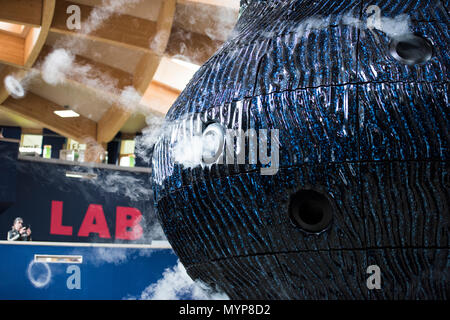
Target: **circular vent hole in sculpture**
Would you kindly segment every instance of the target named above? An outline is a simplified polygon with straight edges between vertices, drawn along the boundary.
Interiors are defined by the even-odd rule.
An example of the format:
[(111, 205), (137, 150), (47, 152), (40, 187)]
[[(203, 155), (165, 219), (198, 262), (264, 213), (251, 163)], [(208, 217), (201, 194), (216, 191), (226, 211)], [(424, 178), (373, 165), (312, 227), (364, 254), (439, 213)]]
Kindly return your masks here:
[(409, 34), (393, 39), (390, 44), (390, 52), (393, 57), (398, 61), (405, 64), (412, 65), (424, 63), (428, 61), (432, 58), (433, 54), (433, 46), (427, 39), (420, 35), (413, 34)]
[(332, 208), (328, 199), (326, 196), (316, 191), (310, 190), (300, 190), (291, 196), (289, 210), (290, 217), (293, 223), (305, 231), (313, 233), (319, 233), (326, 229), (330, 224), (332, 220)]

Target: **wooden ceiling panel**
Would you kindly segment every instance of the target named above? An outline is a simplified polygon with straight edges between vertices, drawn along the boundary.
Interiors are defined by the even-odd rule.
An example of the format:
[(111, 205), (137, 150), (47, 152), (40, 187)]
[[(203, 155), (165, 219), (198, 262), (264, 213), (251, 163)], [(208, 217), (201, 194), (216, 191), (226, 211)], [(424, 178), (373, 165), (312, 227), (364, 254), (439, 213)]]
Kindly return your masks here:
[(150, 51), (150, 40), (156, 35), (156, 22), (140, 18), (127, 15), (120, 15), (114, 14), (101, 22), (97, 28), (93, 28), (91, 32), (83, 32), (83, 27), (87, 25), (85, 17), (89, 17), (95, 8), (91, 6), (77, 4), (81, 10), (82, 24), (81, 22), (82, 30), (70, 30), (67, 26), (66, 20), (68, 16), (66, 12), (68, 6), (76, 4), (68, 1), (58, 1), (55, 10), (55, 15), (51, 27), (52, 32), (63, 34), (68, 34), (72, 36), (88, 38), (98, 41), (104, 42), (119, 46), (146, 51)]
[(203, 65), (221, 46), (224, 42), (217, 40), (212, 40), (209, 36), (202, 34), (191, 32), (181, 28), (174, 26), (172, 30), (168, 45), (166, 51), (166, 55), (170, 57), (179, 57), (192, 63), (199, 65)]
[[(48, 34), (37, 33), (34, 29), (34, 37), (23, 38), (23, 44), (7, 39), (0, 47), (7, 47), (3, 54), (8, 54), (12, 64), (29, 61), (22, 69), (7, 67), (0, 69), (0, 103), (9, 96), (2, 83), (5, 75), (14, 74), (19, 80), (30, 67), (38, 68), (45, 58), (54, 48), (64, 48), (76, 55), (75, 66), (89, 66), (87, 74), (71, 73), (67, 75), (67, 81), (63, 84), (51, 86), (38, 77), (29, 83), (27, 96), (23, 99), (15, 100), (9, 97), (0, 116), (0, 122), (17, 123), (21, 121), (28, 127), (32, 127), (28, 121), (33, 121), (37, 127), (45, 127), (75, 139), (80, 139), (81, 133), (77, 128), (84, 126), (89, 136), (101, 144), (112, 139), (119, 130), (130, 132), (141, 130), (145, 124), (145, 116), (151, 114), (165, 114), (180, 93), (181, 85), (177, 82), (176, 89), (170, 88), (170, 80), (163, 84), (155, 80), (155, 74), (163, 57), (179, 57), (201, 65), (218, 50), (230, 33), (238, 14), (238, 0), (184, 0), (145, 0), (119, 9), (89, 34), (67, 28), (66, 21), (69, 16), (66, 11), (68, 5), (77, 4), (81, 9), (82, 22), (95, 10), (95, 6), (100, 6), (104, 0), (74, 0), (70, 1), (56, 0), (0, 0), (0, 20), (16, 22), (19, 18), (24, 24), (37, 27), (43, 24), (46, 3), (54, 2), (55, 14), (49, 19)], [(138, 112), (120, 107), (117, 101), (117, 93), (130, 86), (143, 96)], [(66, 104), (81, 115), (81, 120), (69, 121), (52, 114), (52, 110)], [(18, 14), (9, 9), (13, 3), (18, 6), (33, 3), (38, 4)], [(96, 85), (103, 79), (109, 79), (115, 84), (113, 90)], [(38, 42), (42, 48), (44, 38), (46, 46), (33, 54), (31, 43)], [(173, 78), (180, 79), (181, 68), (175, 68), (170, 73)], [(39, 12), (39, 20), (31, 21), (32, 11)], [(44, 114), (38, 113), (39, 108), (43, 110)], [(23, 55), (17, 54), (22, 49)]]
[(63, 108), (52, 102), (29, 92), (23, 99), (16, 99), (9, 97), (0, 107), (1, 109), (42, 125), (42, 126), (62, 135), (76, 140), (81, 142), (89, 140), (96, 136), (96, 123), (93, 121), (82, 116), (75, 118), (61, 118), (53, 112), (56, 110), (60, 110)]
[[(133, 85), (135, 89), (140, 95), (144, 94), (153, 78), (161, 59), (167, 45), (172, 28), (173, 19), (176, 5), (176, 0), (165, 0), (160, 8), (154, 34), (150, 37), (151, 41), (151, 51), (146, 53), (139, 62), (134, 73)], [(127, 121), (134, 111), (115, 105), (109, 109), (98, 123), (97, 139), (100, 143), (107, 142), (113, 139)]]
[[(163, 0), (141, 0), (139, 1), (135, 1), (129, 2), (125, 5), (117, 9), (118, 13), (140, 18), (152, 21), (157, 21), (158, 17), (158, 13), (160, 9)], [(105, 0), (72, 0), (73, 3), (82, 4), (89, 6), (97, 7), (101, 7)], [(237, 1), (239, 0), (232, 0)]]
[[(36, 27), (29, 27), (29, 26), (22, 28), (28, 33), (24, 34), (23, 32), (14, 34), (10, 32), (6, 33), (0, 30), (0, 61), (7, 64), (21, 68), (23, 67), (28, 68), (33, 65), (41, 49), (45, 42), (52, 19), (55, 5), (55, 0), (41, 0), (39, 8), (39, 18), (40, 24)], [(7, 12), (12, 12), (14, 8), (17, 10), (22, 9), (22, 5), (28, 3), (27, 9), (34, 7), (35, 1), (30, 1), (26, 2), (22, 1), (8, 1), (9, 5), (3, 3), (4, 1), (0, 0), (0, 14), (5, 8)]]
[(14, 66), (21, 66), (24, 62), (24, 58), (25, 40), (21, 37), (8, 34), (4, 33), (0, 33), (0, 61), (4, 63), (13, 65)]
[(32, 121), (25, 118), (16, 114), (9, 112), (5, 109), (3, 110), (2, 111), (0, 106), (0, 125), (3, 126), (12, 126), (26, 128), (38, 129), (42, 129), (43, 127), (42, 125), (35, 122), (34, 120)]
[[(100, 86), (96, 89), (94, 81), (90, 83), (86, 80), (93, 80), (97, 79), (100, 85), (102, 81), (99, 79), (103, 79), (113, 84), (117, 90), (122, 90), (127, 87), (133, 85), (133, 75), (124, 71), (105, 64), (80, 55), (75, 55), (74, 66), (80, 67), (87, 66), (86, 71), (82, 74), (80, 74), (75, 71), (66, 75), (68, 79), (77, 82), (81, 84), (90, 85), (95, 89), (101, 90), (105, 90), (105, 87)], [(36, 64), (37, 68), (40, 68), (49, 54), (55, 49), (47, 45), (45, 45), (40, 54)]]
[(42, 20), (43, 0), (0, 0), (0, 21), (4, 21), (14, 23), (27, 25), (35, 27), (40, 27)]
[(221, 0), (178, 0), (178, 3), (183, 4), (191, 5), (194, 4), (199, 4), (215, 6), (220, 7), (227, 8), (235, 10), (239, 10), (240, 6), (240, 0), (225, 0), (227, 1)]
[[(185, 1), (182, 2), (178, 1), (177, 6), (174, 23), (175, 26), (184, 30), (199, 34), (206, 35), (212, 40), (226, 41), (238, 19), (239, 10), (235, 8), (211, 4), (207, 4), (199, 2)], [(235, 1), (221, 1), (224, 3), (228, 2), (232, 3)]]
[(47, 38), (46, 45), (51, 47), (68, 49), (74, 54), (82, 56), (90, 59), (93, 61), (102, 63), (131, 74), (133, 74), (138, 64), (144, 53), (139, 50), (131, 50), (128, 48), (112, 45), (108, 43), (97, 41), (93, 39), (83, 38), (75, 38), (68, 34), (61, 34), (49, 31), (50, 32)]
[(131, 115), (120, 129), (120, 131), (123, 135), (124, 133), (128, 134), (133, 134), (140, 131), (147, 126), (146, 121), (146, 116), (142, 114), (138, 113), (135, 113)]
[(180, 93), (181, 92), (175, 89), (156, 81), (152, 81), (148, 87), (142, 99), (142, 104), (161, 114), (165, 114), (179, 96)]
[(112, 101), (108, 101), (109, 96), (103, 92), (73, 81), (69, 80), (64, 83), (56, 85), (50, 85), (46, 83), (39, 77), (31, 82), (28, 89), (30, 92), (52, 101), (61, 106), (67, 105), (73, 110), (85, 117), (94, 121), (99, 121), (105, 113), (112, 105)]
[(25, 40), (24, 65), (27, 68), (31, 68), (35, 62), (40, 52), (44, 45), (49, 32), (49, 29), (54, 16), (55, 4), (55, 0), (43, 0), (42, 22), (41, 27), (37, 28), (32, 28), (27, 36)]

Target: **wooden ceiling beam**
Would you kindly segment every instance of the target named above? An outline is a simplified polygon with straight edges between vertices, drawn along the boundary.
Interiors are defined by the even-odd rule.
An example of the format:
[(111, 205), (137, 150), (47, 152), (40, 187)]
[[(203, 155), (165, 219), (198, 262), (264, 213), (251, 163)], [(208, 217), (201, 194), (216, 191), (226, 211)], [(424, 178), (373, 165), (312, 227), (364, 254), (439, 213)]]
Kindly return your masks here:
[(4, 84), (5, 78), (10, 74), (13, 69), (12, 67), (8, 66), (3, 66), (3, 68), (0, 73), (0, 105), (6, 100), (9, 95), (9, 93), (6, 88)]
[[(161, 54), (157, 50), (159, 43), (164, 44), (160, 47), (166, 48), (165, 53), (169, 56), (183, 55), (196, 64), (202, 65), (208, 58), (212, 56), (223, 43), (223, 41), (213, 40), (205, 34), (198, 33), (189, 31), (175, 25), (172, 27), (175, 5), (171, 5), (174, 0), (164, 0), (162, 9), (172, 14), (172, 16), (168, 15), (169, 19), (160, 19), (156, 22), (124, 14), (120, 15), (114, 15), (109, 18), (104, 20), (100, 27), (88, 34), (82, 32), (82, 30), (71, 30), (67, 28), (66, 20), (69, 16), (66, 12), (67, 7), (74, 4), (80, 7), (81, 11), (81, 17), (86, 19), (95, 7), (64, 1), (58, 1), (55, 10), (55, 14), (50, 31), (57, 34), (90, 39), (116, 46), (141, 51), (151, 56)], [(161, 30), (167, 30), (170, 25), (169, 33), (161, 32)]]
[(95, 140), (97, 129), (97, 124), (93, 121), (85, 117), (81, 116), (73, 118), (62, 118), (55, 114), (53, 111), (65, 109), (53, 102), (43, 98), (35, 94), (28, 92), (24, 98), (20, 99), (15, 99), (11, 97), (7, 98), (0, 106), (1, 109), (37, 123), (63, 136), (74, 139), (80, 142)]
[(43, 4), (43, 0), (0, 0), (0, 21), (37, 27), (41, 26), (42, 20)]
[(156, 32), (150, 44), (152, 52), (145, 54), (141, 59), (136, 68), (134, 78), (134, 86), (140, 94), (144, 94), (154, 75), (167, 46), (170, 37), (176, 6), (176, 0), (164, 0), (161, 7), (156, 25)]
[(97, 124), (98, 128), (97, 133), (97, 141), (101, 143), (105, 143), (111, 141), (121, 129), (131, 115), (131, 111), (125, 109), (117, 105), (113, 105), (113, 106), (109, 108), (98, 122)]
[(41, 28), (32, 28), (25, 39), (24, 58), (23, 65), (27, 68), (31, 68), (34, 64), (38, 57), (40, 52), (45, 44), (54, 15), (55, 9), (55, 0), (43, 0), (42, 19)]
[[(159, 12), (154, 35), (152, 36), (150, 45), (151, 51), (144, 54), (137, 66), (134, 74), (133, 85), (136, 90), (139, 94), (144, 95), (152, 80), (165, 50), (170, 37), (176, 4), (176, 0), (164, 0)], [(102, 143), (111, 141), (120, 130), (132, 114), (132, 110), (127, 109), (114, 105), (103, 116), (98, 123), (97, 137), (97, 141)]]
[[(23, 58), (21, 62), (17, 60), (15, 66), (7, 65), (5, 66), (0, 74), (0, 105), (8, 98), (9, 93), (5, 86), (4, 81), (8, 75), (13, 75), (19, 81), (26, 76), (26, 69), (31, 67), (34, 63), (45, 42), (53, 16), (55, 5), (55, 0), (40, 0), (39, 2), (41, 3), (39, 17), (39, 33), (34, 32), (37, 29), (30, 30), (29, 35), (25, 38), (18, 37), (22, 39), (23, 43), (22, 54), (19, 55)], [(0, 8), (2, 8), (0, 15), (4, 17), (6, 16), (12, 19), (18, 15), (24, 19), (26, 19), (36, 14), (30, 13), (39, 6), (33, 1), (25, 1), (19, 0), (15, 1), (5, 0), (0, 0)], [(0, 50), (0, 56), (6, 47), (0, 45), (3, 50)]]
[(43, 131), (43, 129), (39, 128), (26, 128), (22, 127), (21, 129), (21, 133), (24, 134), (38, 135), (42, 135)]
[(5, 65), (0, 74), (0, 104), (4, 102), (8, 97), (9, 93), (5, 86), (5, 78), (9, 75), (13, 75), (16, 79), (20, 81), (23, 77), (25, 77), (27, 71), (26, 70), (7, 65)]
[[(87, 86), (82, 79), (97, 79), (100, 75), (113, 83), (117, 89), (122, 90), (127, 87), (133, 85), (133, 75), (124, 71), (80, 55), (75, 55), (74, 65), (81, 66), (89, 66), (90, 68), (82, 78), (75, 73), (71, 73), (67, 74), (67, 79), (82, 85)], [(41, 51), (36, 63), (37, 68), (38, 67), (43, 64), (47, 56), (55, 49), (50, 46), (45, 45)], [(96, 90), (100, 90), (103, 88), (88, 87)], [(110, 92), (103, 92), (107, 94), (113, 94)]]
[(220, 7), (224, 7), (232, 9), (239, 10), (240, 8), (240, 0), (236, 1), (212, 0), (178, 0), (178, 3), (183, 4), (188, 4), (186, 5), (193, 4), (204, 4), (216, 6)]
[(164, 84), (157, 81), (152, 81), (148, 87), (142, 99), (142, 104), (149, 106), (153, 110), (163, 114), (166, 114), (169, 109), (181, 93), (179, 90), (172, 88)]
[[(80, 4), (67, 1), (58, 1), (56, 5), (54, 18), (51, 26), (50, 31), (59, 34), (91, 39), (101, 42), (108, 43), (113, 45), (147, 52), (151, 52), (149, 40), (155, 36), (156, 32), (156, 23), (152, 21), (124, 14), (114, 14), (105, 20), (96, 28), (90, 32), (83, 31), (83, 26), (95, 7)], [(67, 26), (66, 20), (69, 16), (66, 12), (68, 6), (75, 5), (81, 8), (81, 30), (70, 30)]]
[[(0, 61), (6, 64), (22, 68), (30, 68), (34, 63), (46, 40), (53, 16), (55, 5), (55, 0), (40, 0), (39, 25), (30, 29), (26, 37), (21, 34), (17, 34), (2, 32), (0, 32)], [(6, 5), (6, 10), (11, 10), (12, 4), (16, 4), (20, 9), (25, 2), (23, 1), (9, 1), (10, 5)], [(3, 7), (3, 0), (0, 0), (0, 16), (4, 9)], [(33, 8), (34, 1), (29, 1), (29, 6), (26, 8)]]
[(175, 25), (172, 30), (165, 54), (170, 57), (181, 56), (193, 63), (199, 65), (203, 65), (221, 46), (224, 42), (217, 40), (213, 40), (206, 35), (188, 31)]
[(25, 39), (18, 36), (13, 35), (4, 33), (0, 33), (0, 62), (10, 65), (15, 66), (22, 66), (24, 61), (24, 57)]

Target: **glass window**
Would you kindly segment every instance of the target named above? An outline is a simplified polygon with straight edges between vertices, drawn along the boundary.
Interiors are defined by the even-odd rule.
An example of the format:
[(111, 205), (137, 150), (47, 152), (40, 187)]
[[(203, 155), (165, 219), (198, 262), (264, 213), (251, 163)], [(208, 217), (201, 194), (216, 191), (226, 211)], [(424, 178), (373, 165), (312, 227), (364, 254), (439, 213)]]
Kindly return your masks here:
[(75, 140), (71, 139), (68, 139), (67, 149), (70, 150), (86, 150), (86, 144), (81, 144)]
[(135, 149), (135, 141), (133, 140), (122, 140), (121, 143), (120, 150), (119, 165), (121, 166), (134, 167), (135, 165), (135, 153), (134, 155)]
[(23, 153), (28, 154), (28, 153), (41, 155), (42, 153), (42, 144), (43, 136), (41, 135), (27, 134), (23, 134), (22, 136), (21, 143), (19, 149), (20, 153), (25, 154)]
[(122, 140), (121, 143), (121, 154), (134, 154), (135, 150), (135, 141), (133, 140)]
[(135, 156), (134, 154), (132, 155), (121, 156), (120, 159), (119, 165), (121, 166), (134, 167), (135, 165)]

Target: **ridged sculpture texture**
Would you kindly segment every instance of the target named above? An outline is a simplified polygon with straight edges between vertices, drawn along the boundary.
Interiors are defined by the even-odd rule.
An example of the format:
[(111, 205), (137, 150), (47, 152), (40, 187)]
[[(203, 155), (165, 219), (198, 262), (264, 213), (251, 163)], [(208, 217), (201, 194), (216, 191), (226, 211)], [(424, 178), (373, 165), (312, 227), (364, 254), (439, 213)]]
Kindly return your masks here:
[[(448, 35), (449, 15), (446, 1), (355, 0), (323, 1), (291, 0), (242, 0), (240, 17), (228, 41), (198, 71), (166, 115), (166, 131), (155, 145), (152, 166), (154, 201), (165, 234), (190, 276), (222, 290), (232, 299), (449, 299), (449, 170)], [(236, 155), (234, 162), (187, 164), (177, 160), (177, 150), (186, 132), (203, 139), (202, 131), (212, 125), (219, 127), (215, 134), (244, 131), (246, 144), (231, 151), (245, 153), (244, 164)], [(265, 141), (268, 155), (274, 150), (278, 152), (271, 163), (261, 161), (261, 153), (250, 145), (250, 128), (257, 136), (258, 147)], [(379, 281), (372, 279), (372, 266), (379, 267)], [(191, 140), (185, 152), (196, 151), (195, 138)], [(277, 167), (270, 175), (260, 170), (272, 166)], [(277, 130), (276, 140), (271, 134)]]

